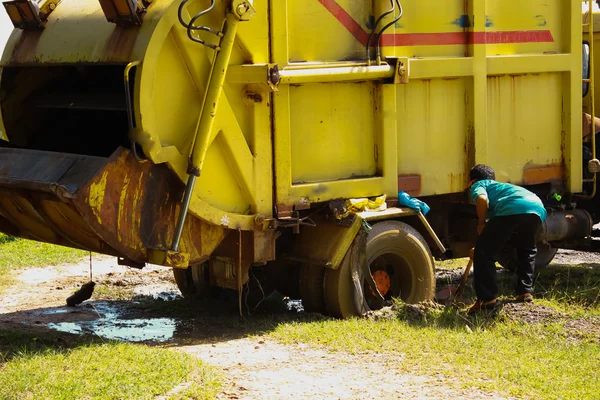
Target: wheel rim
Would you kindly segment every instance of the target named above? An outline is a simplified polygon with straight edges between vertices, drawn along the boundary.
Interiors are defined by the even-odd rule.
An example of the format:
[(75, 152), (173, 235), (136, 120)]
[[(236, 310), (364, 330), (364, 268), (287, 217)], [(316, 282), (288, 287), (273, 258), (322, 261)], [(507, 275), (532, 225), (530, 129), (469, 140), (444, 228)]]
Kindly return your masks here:
[[(371, 278), (386, 300), (398, 298), (407, 303), (413, 303), (433, 298), (435, 287), (434, 267), (429, 248), (419, 232), (407, 224), (395, 221), (385, 221), (373, 226), (366, 243), (366, 258), (361, 259), (360, 250), (365, 243), (360, 243), (366, 238), (359, 236), (355, 240), (338, 269), (327, 269), (325, 276), (325, 303), (327, 311), (330, 315), (345, 318), (352, 315), (359, 315), (371, 310), (380, 309), (384, 304), (378, 296), (374, 296), (371, 286), (367, 282)], [(362, 262), (368, 264), (368, 271), (361, 268)], [(362, 231), (358, 235), (365, 235)]]
[[(414, 275), (411, 266), (412, 259), (405, 254), (395, 249), (382, 249), (371, 257), (369, 264), (371, 273), (379, 291), (386, 301), (395, 298), (399, 298), (405, 301), (412, 293)], [(389, 286), (386, 290), (382, 291), (376, 278), (377, 277), (381, 278), (387, 275), (389, 278)], [(368, 286), (365, 280), (364, 285), (367, 290)], [(366, 293), (373, 293), (369, 289)]]
[[(381, 295), (385, 297), (389, 293), (391, 286), (391, 279), (389, 274), (387, 270), (379, 269), (372, 274), (373, 278), (375, 282), (377, 289)], [(376, 293), (371, 293), (374, 295)]]

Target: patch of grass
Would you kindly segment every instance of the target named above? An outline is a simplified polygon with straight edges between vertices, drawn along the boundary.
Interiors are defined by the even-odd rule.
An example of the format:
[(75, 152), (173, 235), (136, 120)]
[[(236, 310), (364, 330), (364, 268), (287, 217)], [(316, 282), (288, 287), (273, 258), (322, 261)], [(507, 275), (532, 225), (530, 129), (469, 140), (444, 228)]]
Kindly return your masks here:
[(429, 375), (442, 374), (453, 377), (466, 388), (474, 386), (487, 391), (496, 391), (514, 396), (541, 399), (594, 398), (600, 384), (597, 366), (600, 361), (600, 352), (597, 344), (570, 341), (566, 339), (564, 329), (561, 324), (537, 325), (527, 325), (510, 321), (492, 321), (484, 319), (465, 320), (457, 311), (441, 311), (433, 313), (418, 321), (411, 318), (401, 308), (397, 320), (377, 321), (361, 319), (331, 320), (300, 324), (294, 323), (280, 325), (271, 335), (284, 343), (308, 343), (323, 346), (332, 350), (355, 353), (366, 352), (386, 352), (391, 355), (402, 354), (404, 360), (394, 365), (408, 373)]
[(0, 398), (9, 399), (52, 398), (57, 399), (77, 398), (98, 399), (121, 399), (125, 398), (150, 399), (166, 394), (179, 385), (188, 383), (185, 389), (174, 394), (171, 398), (214, 399), (220, 388), (219, 377), (213, 369), (205, 365), (198, 359), (180, 352), (158, 347), (110, 342), (91, 341), (80, 338), (66, 345), (54, 336), (44, 334), (42, 338), (29, 334), (0, 331), (0, 340), (5, 345), (0, 346)]
[[(551, 265), (540, 271), (535, 288), (535, 305), (532, 316), (537, 323), (528, 323), (523, 320), (507, 317), (508, 310), (496, 318), (487, 316), (467, 317), (462, 309), (444, 307), (395, 305), (390, 317), (378, 320), (362, 319), (313, 321), (305, 323), (292, 322), (279, 325), (270, 335), (284, 343), (306, 343), (321, 346), (330, 350), (354, 353), (369, 352), (388, 353), (392, 359), (403, 359), (394, 366), (412, 374), (430, 375), (443, 374), (464, 387), (473, 387), (510, 396), (540, 399), (560, 399), (598, 398), (600, 351), (598, 331), (600, 311), (600, 269), (596, 266), (581, 265), (577, 266)], [(513, 299), (516, 274), (503, 271), (498, 274), (501, 299)], [(593, 330), (577, 331), (567, 325), (577, 319), (589, 321)], [(466, 295), (474, 294), (469, 286)], [(546, 312), (536, 317), (536, 312)]]
[(84, 251), (28, 240), (16, 238), (2, 234), (0, 234), (0, 292), (15, 282), (10, 271), (30, 267), (38, 267), (71, 263), (79, 261), (89, 253)]
[(436, 261), (435, 265), (437, 269), (455, 269), (462, 268), (466, 266), (469, 260), (468, 258), (456, 258), (458, 259), (453, 259), (441, 261)]
[(563, 304), (587, 306), (592, 306), (600, 304), (600, 268), (596, 265), (568, 265), (552, 264), (545, 267), (540, 273), (536, 281), (536, 292)]
[(105, 285), (100, 284), (96, 286), (94, 291), (93, 298), (97, 300), (131, 300), (134, 296), (134, 291), (132, 287)]

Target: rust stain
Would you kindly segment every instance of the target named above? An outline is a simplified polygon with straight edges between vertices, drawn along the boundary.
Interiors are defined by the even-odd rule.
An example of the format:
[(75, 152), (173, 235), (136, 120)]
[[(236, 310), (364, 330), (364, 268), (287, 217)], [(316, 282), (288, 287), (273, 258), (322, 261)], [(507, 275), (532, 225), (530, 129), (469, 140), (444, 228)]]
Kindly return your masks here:
[(105, 46), (104, 53), (109, 60), (118, 61), (129, 61), (133, 52), (139, 31), (139, 27), (120, 27), (116, 26), (113, 31)]
[(467, 186), (466, 175), (463, 173), (459, 173), (455, 174), (451, 173), (449, 174), (450, 190), (451, 192), (456, 193), (464, 191)]
[(289, 205), (283, 204), (279, 203), (281, 204), (277, 204), (276, 209), (277, 207), (277, 217), (280, 218), (288, 218), (292, 216), (293, 209), (293, 205)]
[(565, 174), (564, 167), (560, 164), (549, 164), (551, 165), (533, 166), (526, 166), (523, 171), (523, 184), (528, 185), (532, 185), (546, 183), (561, 184), (564, 180)]
[(10, 63), (22, 63), (29, 62), (33, 59), (35, 54), (36, 54), (37, 46), (41, 37), (44, 32), (42, 31), (21, 31), (20, 38), (16, 40), (16, 44), (13, 50), (12, 55), (10, 59)]
[(422, 187), (421, 175), (417, 174), (407, 174), (403, 175), (398, 175), (398, 190), (403, 191), (412, 196), (416, 196), (420, 195)]
[[(86, 185), (78, 194), (74, 204), (85, 221), (97, 234), (123, 257), (140, 263), (148, 262), (148, 249), (169, 249), (180, 206), (178, 199), (182, 197), (184, 186), (169, 169), (162, 165), (139, 163), (127, 149), (120, 148), (110, 158), (106, 165), (91, 182), (95, 181), (100, 176), (107, 175), (106, 186), (104, 190), (103, 203), (107, 206), (102, 208), (100, 222), (94, 215), (89, 203), (84, 200), (91, 195), (91, 184)], [(189, 214), (184, 229), (181, 240), (180, 251), (189, 254), (189, 262), (194, 263), (199, 262), (211, 254), (225, 236), (225, 229), (213, 226)], [(166, 261), (171, 265), (179, 265), (174, 257)]]

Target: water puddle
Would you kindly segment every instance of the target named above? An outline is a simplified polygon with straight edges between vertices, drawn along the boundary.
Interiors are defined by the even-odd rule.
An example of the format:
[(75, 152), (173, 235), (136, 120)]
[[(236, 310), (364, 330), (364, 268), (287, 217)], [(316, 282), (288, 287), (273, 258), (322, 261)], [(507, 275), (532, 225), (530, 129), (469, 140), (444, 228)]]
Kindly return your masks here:
[[(165, 342), (172, 339), (177, 329), (177, 320), (170, 318), (128, 319), (122, 317), (116, 307), (103, 303), (97, 303), (91, 306), (93, 313), (97, 314), (98, 319), (72, 322), (65, 322), (49, 323), (47, 328), (62, 332), (76, 334), (87, 334), (94, 335), (111, 340), (118, 340), (130, 342), (140, 342), (144, 341)], [(51, 310), (46, 313), (53, 314), (59, 314), (62, 310)], [(70, 310), (64, 310), (66, 314)]]
[(39, 312), (39, 315), (53, 315), (66, 314), (71, 312), (69, 309), (65, 308), (58, 308), (56, 309), (46, 310)]

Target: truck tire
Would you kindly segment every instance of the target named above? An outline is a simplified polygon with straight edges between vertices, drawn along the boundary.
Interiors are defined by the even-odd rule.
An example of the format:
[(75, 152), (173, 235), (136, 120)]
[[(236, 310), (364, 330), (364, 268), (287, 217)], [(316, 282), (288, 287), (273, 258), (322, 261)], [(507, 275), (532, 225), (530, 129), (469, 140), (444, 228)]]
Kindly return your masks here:
[[(558, 249), (546, 244), (538, 244), (538, 252), (536, 258), (536, 262), (535, 266), (536, 272), (538, 272), (552, 262), (558, 250)], [(517, 268), (517, 258), (516, 249), (511, 245), (505, 247), (499, 256), (498, 263), (505, 269), (512, 272), (515, 272)]]
[[(368, 235), (366, 247), (367, 259), (372, 274), (381, 275), (385, 290), (387, 280), (389, 276), (389, 286), (383, 295), (386, 300), (398, 298), (407, 303), (415, 303), (433, 299), (435, 292), (435, 282), (434, 264), (431, 252), (425, 240), (418, 231), (406, 223), (395, 221), (386, 221), (374, 225)], [(346, 257), (345, 261), (335, 270), (327, 269), (325, 275), (325, 300), (327, 311), (330, 315), (341, 318), (345, 318), (362, 313), (357, 308), (354, 299), (354, 288), (351, 273), (351, 266)], [(369, 296), (370, 288), (363, 283), (363, 289), (365, 297)], [(372, 304), (368, 299), (365, 303)], [(367, 311), (374, 308), (368, 307)]]
[(300, 283), (299, 288), (303, 307), (306, 312), (316, 312), (321, 313), (325, 311), (324, 292), (324, 286), (325, 268), (317, 265), (303, 265), (301, 268)]
[(208, 263), (201, 263), (199, 264), (190, 265), (187, 269), (173, 269), (174, 278), (179, 289), (185, 299), (195, 298), (201, 298), (206, 296), (209, 292), (210, 287), (208, 277)]

